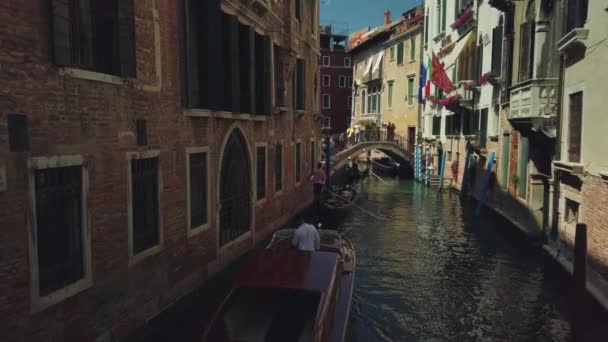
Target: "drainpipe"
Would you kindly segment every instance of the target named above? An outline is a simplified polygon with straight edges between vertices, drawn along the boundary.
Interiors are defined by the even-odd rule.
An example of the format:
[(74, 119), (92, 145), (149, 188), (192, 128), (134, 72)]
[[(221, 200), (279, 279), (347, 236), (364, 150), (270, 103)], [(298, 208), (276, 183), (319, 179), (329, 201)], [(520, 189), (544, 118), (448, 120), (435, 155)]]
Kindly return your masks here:
[[(559, 76), (558, 81), (557, 106), (556, 110), (557, 114), (557, 118), (555, 123), (556, 129), (555, 147), (554, 156), (554, 161), (561, 160), (561, 154), (562, 139), (561, 134), (561, 120), (563, 116), (563, 103), (565, 67), (565, 55), (560, 53)], [(551, 228), (550, 237), (557, 241), (559, 237), (559, 217), (560, 181), (560, 173), (553, 164), (553, 196), (552, 207)], [(562, 10), (562, 28), (566, 27), (566, 18), (565, 11)]]

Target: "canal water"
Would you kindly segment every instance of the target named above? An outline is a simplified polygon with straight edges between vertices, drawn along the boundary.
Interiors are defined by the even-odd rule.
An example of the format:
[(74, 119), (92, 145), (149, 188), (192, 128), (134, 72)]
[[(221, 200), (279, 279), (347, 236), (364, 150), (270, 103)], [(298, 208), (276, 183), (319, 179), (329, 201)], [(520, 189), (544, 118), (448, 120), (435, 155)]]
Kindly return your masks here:
[[(356, 208), (343, 215), (331, 215), (324, 223), (325, 228), (340, 226), (351, 230), (349, 236), (355, 244), (357, 253), (356, 285), (348, 337), (351, 342), (398, 341), (573, 341), (574, 319), (583, 317), (584, 326), (577, 325), (584, 333), (586, 341), (608, 341), (608, 315), (588, 299), (581, 312), (575, 314), (570, 279), (547, 257), (542, 254), (539, 246), (531, 243), (504, 219), (486, 210), (478, 219), (473, 214), (473, 203), (462, 201), (457, 194), (448, 192), (441, 193), (411, 181), (387, 180), (387, 184), (370, 179), (365, 185), (359, 205), (387, 219), (379, 220)], [(208, 310), (221, 296), (219, 291), (230, 278), (230, 270), (156, 320), (135, 340), (156, 341), (197, 341), (208, 317)]]

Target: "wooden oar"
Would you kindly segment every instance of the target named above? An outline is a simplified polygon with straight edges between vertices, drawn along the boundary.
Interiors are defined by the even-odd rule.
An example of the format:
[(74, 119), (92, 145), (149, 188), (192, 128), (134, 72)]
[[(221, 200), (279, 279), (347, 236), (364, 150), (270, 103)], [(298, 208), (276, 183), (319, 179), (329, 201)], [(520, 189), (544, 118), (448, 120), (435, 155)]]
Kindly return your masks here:
[(387, 184), (387, 182), (385, 181), (380, 177), (372, 171), (370, 170), (369, 172), (378, 179), (385, 184)]
[(332, 194), (336, 197), (345, 201), (351, 204), (369, 215), (380, 220), (386, 220), (389, 218), (384, 218), (380, 217), (369, 211), (359, 206), (355, 203), (345, 198), (330, 190), (327, 190), (328, 192)]

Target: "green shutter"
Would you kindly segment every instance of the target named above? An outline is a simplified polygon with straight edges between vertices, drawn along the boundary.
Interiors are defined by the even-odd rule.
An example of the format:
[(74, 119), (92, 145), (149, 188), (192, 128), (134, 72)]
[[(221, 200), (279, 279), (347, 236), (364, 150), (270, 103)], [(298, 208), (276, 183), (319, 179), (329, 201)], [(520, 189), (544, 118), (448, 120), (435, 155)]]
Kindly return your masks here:
[(394, 46), (390, 47), (390, 59), (391, 61), (394, 60)]
[(501, 181), (503, 188), (507, 189), (508, 185), (508, 175), (509, 171), (508, 169), (509, 165), (510, 153), (510, 136), (511, 135), (507, 134), (503, 136), (501, 159), (502, 158), (501, 165), (502, 163)]
[(442, 19), (441, 30), (444, 31), (446, 30), (446, 20), (447, 4), (447, 0), (443, 0), (441, 5), (442, 5), (441, 13), (442, 17)]
[(392, 108), (393, 89), (393, 84), (392, 82), (388, 84), (388, 107), (391, 108)]
[(528, 170), (529, 146), (528, 138), (524, 137), (521, 137), (520, 145), (519, 162), (519, 184), (518, 188), (519, 196), (525, 199), (526, 197), (527, 186)]
[(416, 44), (415, 37), (410, 39), (410, 59), (411, 61), (415, 60), (416, 50)]
[(412, 78), (408, 78), (408, 105), (413, 105), (413, 100), (414, 96), (413, 93), (414, 83), (414, 79)]
[(401, 42), (397, 45), (397, 63), (399, 64), (403, 64), (404, 50), (404, 44), (405, 43)]

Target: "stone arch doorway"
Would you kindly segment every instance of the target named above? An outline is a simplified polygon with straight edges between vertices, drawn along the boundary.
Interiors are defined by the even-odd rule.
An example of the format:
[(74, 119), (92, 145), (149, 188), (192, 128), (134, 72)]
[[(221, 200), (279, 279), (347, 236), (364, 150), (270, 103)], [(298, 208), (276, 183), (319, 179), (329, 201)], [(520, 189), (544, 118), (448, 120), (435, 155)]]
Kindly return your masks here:
[(219, 189), (219, 243), (220, 247), (236, 239), (240, 236), (250, 231), (251, 223), (251, 186), (250, 163), (247, 144), (242, 134), (239, 129), (234, 129), (231, 133), (225, 145), (221, 161)]

